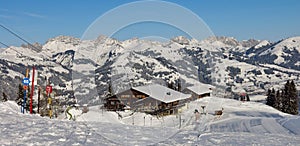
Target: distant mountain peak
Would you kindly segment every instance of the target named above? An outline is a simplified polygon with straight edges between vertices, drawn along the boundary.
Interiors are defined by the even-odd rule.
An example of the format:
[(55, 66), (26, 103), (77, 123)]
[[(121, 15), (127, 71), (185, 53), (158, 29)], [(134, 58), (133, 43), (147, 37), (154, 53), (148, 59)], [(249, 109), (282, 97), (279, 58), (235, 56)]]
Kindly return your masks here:
[(74, 45), (74, 46), (79, 44), (81, 41), (79, 38), (72, 37), (70, 36), (66, 36), (60, 35), (62, 36), (58, 36), (50, 39), (46, 42), (46, 44), (52, 42), (61, 42), (66, 44), (70, 44)]
[(172, 41), (182, 45), (188, 45), (190, 42), (191, 41), (187, 38), (183, 36), (178, 36), (171, 39), (171, 41)]
[(269, 41), (265, 40), (262, 41), (258, 44), (254, 46), (255, 49), (263, 47), (271, 44)]
[(215, 37), (210, 37), (207, 39), (205, 39), (212, 43), (218, 41), (224, 44), (229, 46), (236, 47), (240, 46), (242, 47), (249, 48), (256, 45), (261, 42), (259, 40), (251, 39), (247, 40), (239, 41), (235, 38), (233, 37), (217, 36), (213, 36)]
[(116, 44), (120, 44), (121, 42), (118, 40), (114, 38), (108, 37), (104, 35), (100, 35), (95, 41), (98, 43), (110, 45)]

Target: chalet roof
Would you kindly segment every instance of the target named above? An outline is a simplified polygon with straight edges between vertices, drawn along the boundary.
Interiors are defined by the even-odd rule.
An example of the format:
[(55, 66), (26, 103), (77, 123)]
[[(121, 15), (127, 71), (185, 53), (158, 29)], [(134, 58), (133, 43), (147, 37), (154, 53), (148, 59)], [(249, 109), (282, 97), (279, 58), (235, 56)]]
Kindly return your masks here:
[(241, 93), (239, 94), (243, 93), (246, 93), (245, 89), (241, 88), (234, 88), (231, 90), (235, 93)]
[(184, 94), (180, 92), (173, 90), (164, 86), (156, 84), (152, 84), (152, 85), (141, 86), (137, 87), (132, 87), (132, 89), (136, 90), (145, 94), (149, 95), (149, 97), (150, 97), (163, 102), (166, 103), (175, 102), (173, 101), (183, 100), (188, 98), (192, 96), (188, 94)]
[(192, 86), (186, 88), (193, 92), (197, 94), (198, 95), (207, 94), (205, 93), (209, 93), (213, 90), (211, 89), (215, 87), (214, 86), (207, 84), (199, 84)]

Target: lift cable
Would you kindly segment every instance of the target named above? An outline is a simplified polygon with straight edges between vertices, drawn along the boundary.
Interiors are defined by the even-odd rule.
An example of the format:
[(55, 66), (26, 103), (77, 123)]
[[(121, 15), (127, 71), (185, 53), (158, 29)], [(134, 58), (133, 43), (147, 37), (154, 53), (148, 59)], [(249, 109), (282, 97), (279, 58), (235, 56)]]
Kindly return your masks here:
[(8, 48), (10, 47), (6, 44), (0, 41), (0, 44)]
[(25, 42), (32, 47), (38, 50), (40, 50), (38, 48), (33, 45), (28, 41), (24, 39), (19, 35), (14, 32), (5, 26), (1, 24), (0, 23), (0, 27), (1, 27), (9, 32), (18, 38)]

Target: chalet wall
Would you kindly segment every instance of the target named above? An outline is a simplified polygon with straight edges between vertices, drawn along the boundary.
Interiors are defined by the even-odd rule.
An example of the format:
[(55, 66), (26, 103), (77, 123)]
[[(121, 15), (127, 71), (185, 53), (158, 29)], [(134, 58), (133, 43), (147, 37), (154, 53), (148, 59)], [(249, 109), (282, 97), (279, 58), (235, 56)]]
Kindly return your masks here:
[(137, 91), (133, 89), (129, 89), (111, 97), (106, 99), (106, 102), (105, 107), (109, 110), (118, 111), (123, 110), (126, 106), (130, 107), (131, 110), (143, 112), (156, 115), (164, 115), (175, 114), (178, 112), (178, 108), (183, 107), (185, 103), (189, 101), (190, 99), (183, 100), (179, 101), (175, 101), (170, 103), (165, 103), (156, 99), (153, 98), (141, 92)]
[(205, 97), (210, 96), (210, 93), (206, 93), (199, 95), (196, 93), (187, 88), (185, 88), (182, 92), (186, 94), (191, 94), (192, 96), (192, 98), (190, 99), (194, 100)]
[(116, 95), (117, 98), (124, 104), (128, 106), (133, 108), (135, 105), (135, 103), (139, 100), (144, 99), (149, 96), (145, 94), (135, 90), (131, 89), (129, 90), (127, 90)]

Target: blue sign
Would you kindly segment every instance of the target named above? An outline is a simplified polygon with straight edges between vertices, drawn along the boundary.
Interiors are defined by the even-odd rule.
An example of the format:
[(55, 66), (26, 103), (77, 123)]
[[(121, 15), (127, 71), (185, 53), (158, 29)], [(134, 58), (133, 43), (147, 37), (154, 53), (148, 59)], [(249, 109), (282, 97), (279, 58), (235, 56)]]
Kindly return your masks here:
[(25, 85), (28, 86), (30, 82), (29, 79), (30, 78), (24, 78), (22, 82), (24, 86)]

